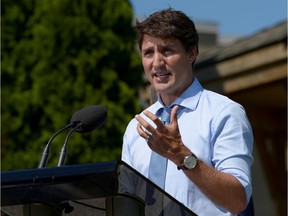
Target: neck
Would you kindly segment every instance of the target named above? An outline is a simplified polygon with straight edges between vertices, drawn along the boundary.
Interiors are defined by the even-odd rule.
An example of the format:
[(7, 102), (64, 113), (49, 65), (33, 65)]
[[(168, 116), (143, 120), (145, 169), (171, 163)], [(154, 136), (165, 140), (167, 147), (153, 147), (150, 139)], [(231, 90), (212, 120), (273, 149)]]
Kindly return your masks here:
[(165, 106), (169, 106), (179, 97), (180, 97), (183, 92), (192, 84), (194, 80), (194, 75), (192, 79), (192, 80), (185, 85), (184, 85), (182, 89), (177, 91), (172, 92), (171, 94), (166, 92), (160, 93), (159, 94), (160, 97), (162, 102)]

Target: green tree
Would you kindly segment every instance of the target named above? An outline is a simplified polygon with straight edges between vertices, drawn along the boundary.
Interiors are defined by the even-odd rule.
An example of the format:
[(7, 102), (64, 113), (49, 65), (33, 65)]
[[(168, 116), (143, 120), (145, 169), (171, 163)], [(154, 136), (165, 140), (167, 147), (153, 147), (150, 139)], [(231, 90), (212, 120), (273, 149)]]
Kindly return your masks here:
[[(133, 15), (131, 6), (128, 0), (72, 0), (2, 0), (1, 55), (1, 81), (2, 113), (1, 142), (2, 170), (24, 169), (37, 167), (42, 152), (49, 138), (58, 130), (68, 124), (73, 113), (78, 110), (89, 105), (98, 104), (104, 105), (108, 111), (108, 117), (104, 126), (88, 134), (72, 133), (69, 143), (69, 149), (66, 164), (90, 163), (120, 159), (122, 139), (125, 128), (132, 116), (140, 110), (140, 106), (138, 98), (138, 88), (142, 80), (142, 70), (139, 57), (135, 49), (135, 33), (132, 26)], [(48, 166), (56, 166), (59, 152), (64, 142), (67, 133), (62, 133), (53, 140)]]

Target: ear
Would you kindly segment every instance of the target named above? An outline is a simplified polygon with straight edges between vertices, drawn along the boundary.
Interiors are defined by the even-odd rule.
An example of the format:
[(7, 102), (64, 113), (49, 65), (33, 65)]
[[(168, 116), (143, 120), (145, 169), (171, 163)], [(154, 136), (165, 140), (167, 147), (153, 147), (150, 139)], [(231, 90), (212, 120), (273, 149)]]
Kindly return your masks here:
[(188, 56), (187, 54), (188, 59), (188, 63), (191, 63), (191, 65), (193, 61), (194, 62), (196, 58), (198, 53), (197, 54), (197, 50), (195, 46), (193, 47), (191, 47), (187, 52)]

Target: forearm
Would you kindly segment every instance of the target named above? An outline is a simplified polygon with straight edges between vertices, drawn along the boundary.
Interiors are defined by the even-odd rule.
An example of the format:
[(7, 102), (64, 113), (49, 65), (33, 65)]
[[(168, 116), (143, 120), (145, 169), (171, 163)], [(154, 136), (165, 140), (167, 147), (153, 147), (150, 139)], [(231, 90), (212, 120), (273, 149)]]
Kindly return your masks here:
[[(246, 196), (244, 188), (237, 178), (229, 174), (221, 172), (206, 164), (199, 158), (196, 167), (190, 170), (182, 170), (187, 176), (210, 200), (234, 214), (237, 214), (246, 208)], [(181, 165), (185, 156), (189, 155), (191, 151), (187, 147), (182, 144), (180, 144), (177, 149), (175, 148), (173, 154), (167, 155), (177, 166)]]
[(185, 170), (184, 172), (191, 181), (193, 181), (196, 186), (211, 200), (229, 211), (234, 214), (237, 214), (246, 208), (246, 198), (245, 191), (243, 187), (236, 177), (225, 173), (220, 172), (209, 166), (202, 161), (198, 159), (198, 164), (194, 169), (190, 170)]

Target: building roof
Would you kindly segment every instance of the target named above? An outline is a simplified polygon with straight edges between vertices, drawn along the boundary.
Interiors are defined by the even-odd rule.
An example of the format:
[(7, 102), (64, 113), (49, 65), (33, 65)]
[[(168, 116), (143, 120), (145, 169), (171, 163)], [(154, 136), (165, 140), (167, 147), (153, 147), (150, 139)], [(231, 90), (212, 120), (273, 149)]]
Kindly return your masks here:
[(275, 25), (270, 28), (265, 29), (253, 35), (236, 40), (234, 43), (226, 47), (217, 48), (201, 53), (201, 49), (195, 65), (195, 68), (201, 67), (204, 65), (210, 64), (234, 57), (259, 48), (271, 45), (278, 42), (287, 40), (287, 19)]

